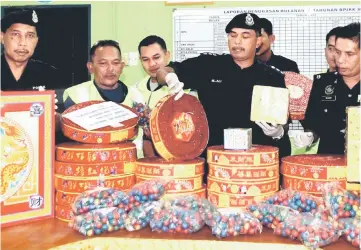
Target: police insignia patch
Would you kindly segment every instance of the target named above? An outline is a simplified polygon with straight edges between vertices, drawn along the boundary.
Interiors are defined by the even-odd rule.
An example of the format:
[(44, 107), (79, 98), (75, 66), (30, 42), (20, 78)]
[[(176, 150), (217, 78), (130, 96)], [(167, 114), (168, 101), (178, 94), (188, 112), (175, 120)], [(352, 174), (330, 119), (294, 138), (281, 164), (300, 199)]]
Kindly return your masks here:
[(38, 23), (38, 17), (34, 9), (32, 15), (32, 20), (34, 23)]
[(248, 26), (250, 26), (254, 25), (254, 22), (253, 17), (249, 14), (247, 14), (245, 22)]
[(334, 87), (335, 86), (329, 85), (327, 86), (326, 86), (325, 90), (325, 94), (328, 95), (330, 95), (334, 93)]

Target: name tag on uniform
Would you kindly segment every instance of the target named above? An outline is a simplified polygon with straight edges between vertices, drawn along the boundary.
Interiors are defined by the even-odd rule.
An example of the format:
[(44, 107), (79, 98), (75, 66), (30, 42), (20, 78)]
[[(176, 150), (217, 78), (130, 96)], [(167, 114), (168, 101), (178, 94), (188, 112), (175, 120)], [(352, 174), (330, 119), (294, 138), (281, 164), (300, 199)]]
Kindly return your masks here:
[(322, 96), (321, 101), (336, 101), (336, 95), (329, 95), (327, 96)]

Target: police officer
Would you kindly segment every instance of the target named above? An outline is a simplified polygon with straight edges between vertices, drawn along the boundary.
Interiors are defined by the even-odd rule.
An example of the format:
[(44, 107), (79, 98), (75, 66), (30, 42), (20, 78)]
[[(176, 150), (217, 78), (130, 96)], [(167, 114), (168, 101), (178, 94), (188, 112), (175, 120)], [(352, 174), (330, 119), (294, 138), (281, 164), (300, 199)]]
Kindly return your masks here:
[(260, 46), (261, 42), (259, 21), (259, 17), (252, 13), (245, 13), (235, 16), (228, 24), (225, 30), (228, 35), (228, 44), (230, 55), (226, 54), (221, 55), (209, 54), (202, 54), (197, 57), (188, 59), (182, 62), (176, 62), (170, 63), (169, 67), (162, 68), (158, 70), (157, 75), (158, 82), (168, 84), (171, 93), (176, 93), (175, 99), (178, 99), (183, 93), (183, 87), (197, 90), (201, 102), (206, 112), (209, 125), (210, 133), (209, 146), (223, 144), (223, 129), (231, 127), (252, 128), (252, 140), (254, 144), (274, 145), (281, 147), (281, 155), (285, 155), (289, 154), (290, 148), (289, 140), (286, 133), (281, 125), (273, 124), (262, 122), (255, 123), (250, 120), (250, 116), (252, 97), (252, 93), (254, 85), (260, 85), (285, 88), (284, 76), (281, 72), (266, 65), (255, 62), (255, 56), (256, 48)]
[(336, 43), (335, 47), (336, 55), (336, 65), (339, 72), (331, 72), (315, 75), (312, 89), (308, 106), (303, 124), (306, 132), (295, 137), (295, 144), (299, 147), (309, 146), (320, 138), (318, 153), (325, 154), (343, 154), (345, 147), (346, 107), (351, 106), (360, 106), (360, 23), (353, 23), (339, 29), (336, 34)]
[(327, 63), (329, 67), (327, 71), (328, 72), (333, 72), (337, 71), (336, 67), (336, 63), (335, 59), (336, 53), (335, 49), (336, 33), (340, 30), (341, 26), (331, 29), (328, 34), (327, 32), (326, 39), (326, 46), (324, 50)]
[(1, 57), (1, 90), (4, 91), (29, 90), (38, 90), (55, 89), (57, 86), (57, 82), (59, 79), (56, 68), (45, 63), (31, 58), (33, 55), (39, 39), (37, 27), (39, 23), (39, 19), (35, 10), (21, 10), (23, 11), (12, 12), (2, 18), (1, 23), (1, 29), (2, 43), (5, 51)]
[(262, 40), (262, 44), (257, 51), (256, 56), (257, 60), (268, 65), (273, 66), (282, 71), (289, 71), (297, 73), (300, 73), (297, 63), (289, 59), (279, 55), (275, 55), (271, 49), (271, 45), (275, 42), (275, 36), (273, 33), (273, 28), (272, 24), (268, 19), (264, 18), (260, 18), (260, 23)]
[[(1, 57), (1, 91), (17, 91), (34, 90), (39, 91), (51, 89), (53, 90), (57, 88), (61, 80), (61, 75), (56, 68), (45, 63), (31, 58), (34, 53), (36, 47), (39, 39), (37, 27), (39, 23), (39, 19), (35, 10), (23, 10), (10, 13), (2, 18), (1, 23), (1, 31), (2, 43), (4, 48), (4, 52)], [(54, 106), (59, 111), (55, 114), (56, 120), (56, 130), (60, 132), (60, 113), (63, 109), (63, 107)], [(58, 142), (65, 140), (61, 133), (57, 133), (56, 137)], [(55, 104), (57, 100), (55, 96)]]

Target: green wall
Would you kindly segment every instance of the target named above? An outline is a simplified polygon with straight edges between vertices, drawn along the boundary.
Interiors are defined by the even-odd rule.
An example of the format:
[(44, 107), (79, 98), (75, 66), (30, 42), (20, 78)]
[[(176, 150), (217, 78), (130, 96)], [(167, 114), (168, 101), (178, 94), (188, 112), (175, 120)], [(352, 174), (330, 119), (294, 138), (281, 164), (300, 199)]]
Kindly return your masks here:
[[(114, 2), (107, 1), (101, 2), (58, 1), (45, 4), (50, 5), (54, 4), (61, 5), (87, 4), (91, 3), (91, 43), (101, 39), (112, 39), (116, 40), (120, 43), (123, 53), (137, 51), (137, 47), (141, 39), (151, 34), (155, 34), (164, 38), (170, 50), (172, 50), (172, 12), (174, 8), (209, 8), (230, 7), (234, 6), (238, 7), (255, 6), (300, 6), (323, 5), (360, 5), (359, 1), (339, 1), (331, 2), (316, 1), (312, 2), (304, 1), (277, 1), (273, 2), (235, 1), (231, 2), (223, 1), (214, 1), (213, 4), (205, 5), (166, 5), (164, 1), (136, 1), (130, 2), (126, 1)], [(139, 60), (137, 66), (126, 66), (121, 78), (127, 85), (131, 84), (145, 76)], [(13, 6), (20, 5), (41, 5), (35, 1), (18, 2), (2, 1), (0, 5), (5, 6), (11, 5)]]

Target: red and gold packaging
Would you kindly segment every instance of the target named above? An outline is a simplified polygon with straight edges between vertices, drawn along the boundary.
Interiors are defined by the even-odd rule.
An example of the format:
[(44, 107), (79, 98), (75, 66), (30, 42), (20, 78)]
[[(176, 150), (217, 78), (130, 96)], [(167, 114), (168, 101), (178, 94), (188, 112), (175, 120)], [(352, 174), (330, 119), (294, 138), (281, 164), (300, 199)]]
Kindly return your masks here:
[(136, 151), (136, 147), (134, 143), (128, 142), (112, 144), (84, 144), (77, 142), (67, 142), (56, 145), (56, 160), (61, 162), (80, 163), (87, 164), (106, 163), (123, 161), (124, 162), (134, 162), (137, 156)]
[(234, 194), (239, 194), (251, 196), (262, 195), (269, 193), (277, 192), (279, 189), (279, 179), (278, 177), (274, 179), (265, 181), (244, 181), (242, 182), (218, 180), (211, 177), (208, 177), (207, 187), (209, 191), (219, 192), (231, 194), (236, 195)]
[(183, 160), (190, 160), (196, 158), (203, 152), (207, 145), (209, 136), (208, 124), (205, 112), (198, 99), (192, 95), (184, 94), (179, 100), (175, 101), (173, 96), (167, 96), (161, 99), (152, 110), (150, 120), (150, 129), (153, 142), (158, 153), (166, 160), (176, 159)]
[(110, 188), (113, 188), (119, 190), (123, 190), (130, 189), (135, 183), (135, 174), (123, 174), (125, 175), (109, 176), (104, 176), (93, 178), (95, 177), (81, 178), (77, 178), (59, 175), (55, 175), (55, 186), (56, 190), (73, 193), (83, 192), (96, 187), (99, 186)]
[(190, 160), (185, 161), (175, 160), (167, 161), (159, 157), (150, 157), (148, 158), (144, 158), (137, 160), (136, 165), (136, 175), (146, 175), (154, 178), (161, 177), (159, 178), (168, 177), (180, 178), (193, 177), (204, 173), (204, 158), (197, 158)]
[(71, 207), (63, 206), (59, 205), (55, 205), (55, 217), (60, 220), (66, 222), (68, 222), (72, 220), (74, 216), (72, 211)]
[(55, 173), (60, 175), (76, 177), (98, 177), (99, 175), (110, 176), (118, 175), (123, 174), (130, 174), (134, 173), (135, 169), (135, 162), (120, 162), (106, 163), (90, 164), (68, 163), (63, 162), (55, 161)]
[(54, 91), (17, 91), (15, 92), (1, 92), (0, 101), (1, 113), (0, 120), (1, 142), (2, 155), (1, 156), (1, 192), (0, 196), (1, 210), (1, 227), (4, 227), (27, 223), (32, 221), (54, 217), (54, 184), (53, 180), (54, 170), (55, 118)]
[[(138, 128), (137, 124), (139, 119), (138, 115), (137, 117), (126, 120), (122, 122), (123, 126), (117, 127), (108, 126), (101, 128), (89, 131), (74, 123), (70, 120), (62, 116), (61, 123), (61, 127), (64, 135), (72, 140), (77, 141), (83, 143), (100, 143), (104, 144), (121, 142), (129, 140), (137, 135)], [(105, 101), (89, 101), (76, 104), (70, 107), (63, 112), (63, 115), (91, 105), (100, 103)], [(131, 108), (125, 105), (119, 104), (124, 108), (131, 110), (135, 114), (137, 113)]]
[(183, 192), (171, 193), (166, 192), (162, 198), (163, 199), (169, 199), (181, 196), (195, 195), (201, 198), (206, 198), (207, 196), (206, 192), (206, 188), (204, 185), (202, 188), (194, 191), (187, 191)]
[(55, 200), (55, 204), (57, 205), (69, 207), (73, 204), (75, 200), (81, 193), (73, 193), (56, 190)]
[(221, 165), (227, 167), (237, 166), (241, 167), (256, 167), (273, 165), (275, 164), (279, 164), (278, 152), (278, 148), (270, 146), (257, 145), (253, 145), (249, 150), (225, 150), (223, 146), (214, 146), (208, 147), (207, 152), (207, 160), (208, 164), (214, 164)]

